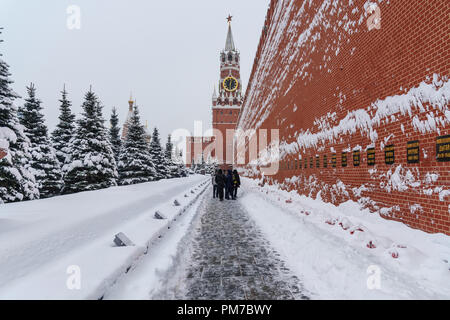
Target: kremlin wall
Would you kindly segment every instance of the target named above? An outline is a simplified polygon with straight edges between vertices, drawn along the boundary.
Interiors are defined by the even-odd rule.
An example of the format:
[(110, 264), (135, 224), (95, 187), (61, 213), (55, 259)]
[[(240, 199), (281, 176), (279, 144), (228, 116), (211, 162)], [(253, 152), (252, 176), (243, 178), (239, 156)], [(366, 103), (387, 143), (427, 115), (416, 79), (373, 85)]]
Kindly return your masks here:
[[(279, 155), (276, 161), (279, 168), (275, 174), (263, 176), (266, 182), (312, 197), (337, 204), (352, 200), (388, 219), (400, 221), (412, 227), (433, 233), (441, 232), (450, 235), (450, 73), (450, 2), (446, 0), (398, 0), (384, 1), (346, 0), (271, 0), (236, 128), (244, 130), (255, 129), (279, 130)], [(247, 153), (246, 163), (239, 167), (243, 175), (262, 179), (262, 167), (268, 164), (260, 158), (250, 161)], [(261, 148), (257, 151), (261, 157), (265, 150)]]

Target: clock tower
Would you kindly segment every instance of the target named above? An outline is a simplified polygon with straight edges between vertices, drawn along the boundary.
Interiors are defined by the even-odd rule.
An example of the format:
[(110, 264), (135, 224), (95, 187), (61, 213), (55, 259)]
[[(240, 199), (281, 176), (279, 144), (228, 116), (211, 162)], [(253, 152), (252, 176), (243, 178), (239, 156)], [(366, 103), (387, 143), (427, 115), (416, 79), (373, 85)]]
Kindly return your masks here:
[[(228, 15), (228, 30), (224, 49), (220, 53), (220, 77), (218, 91), (214, 87), (214, 92), (212, 98), (212, 128), (221, 133), (223, 149), (222, 156), (216, 151), (216, 158), (224, 169), (231, 166), (233, 162), (233, 136), (236, 126), (243, 101), (242, 90), (242, 83), (240, 75), (240, 54), (235, 46), (231, 26), (232, 17)], [(220, 148), (221, 140), (216, 137), (216, 148)]]

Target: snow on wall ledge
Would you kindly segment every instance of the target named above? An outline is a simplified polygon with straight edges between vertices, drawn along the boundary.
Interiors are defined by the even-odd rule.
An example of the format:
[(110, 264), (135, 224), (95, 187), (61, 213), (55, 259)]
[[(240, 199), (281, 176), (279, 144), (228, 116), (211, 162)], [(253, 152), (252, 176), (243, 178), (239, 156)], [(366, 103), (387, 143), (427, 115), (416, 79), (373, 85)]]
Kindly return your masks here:
[[(238, 125), (238, 129), (278, 129), (280, 138), (279, 170), (275, 175), (267, 176), (265, 180), (283, 188), (338, 204), (351, 199), (389, 219), (393, 219), (428, 232), (450, 234), (450, 136), (450, 44), (446, 42), (450, 9), (449, 1), (439, 0), (431, 2), (415, 0), (384, 1), (346, 0), (309, 1), (294, 0), (272, 0), (265, 21)], [(266, 162), (268, 150), (259, 150), (260, 158), (241, 168), (242, 173), (252, 177), (261, 177), (261, 171), (257, 164)], [(369, 31), (368, 24), (376, 13), (366, 9), (379, 7), (381, 25)]]

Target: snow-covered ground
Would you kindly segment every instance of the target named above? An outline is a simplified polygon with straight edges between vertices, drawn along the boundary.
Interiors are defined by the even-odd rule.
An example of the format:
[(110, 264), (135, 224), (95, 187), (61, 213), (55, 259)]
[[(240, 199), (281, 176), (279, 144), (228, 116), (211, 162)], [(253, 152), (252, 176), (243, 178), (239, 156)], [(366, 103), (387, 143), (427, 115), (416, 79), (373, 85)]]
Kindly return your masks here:
[[(280, 261), (299, 279), (303, 291), (312, 299), (450, 299), (450, 237), (440, 234), (428, 234), (408, 227), (398, 222), (385, 220), (378, 215), (359, 208), (358, 204), (350, 202), (337, 206), (269, 186), (259, 187), (258, 181), (244, 178), (237, 202), (220, 202), (211, 198), (209, 178), (197, 175), (187, 178), (167, 180), (76, 194), (48, 199), (10, 204), (0, 206), (0, 299), (30, 298), (49, 299), (149, 299), (167, 295), (172, 286), (195, 285), (192, 279), (185, 281), (185, 271), (200, 261), (192, 261), (203, 237), (209, 241), (223, 241), (224, 237), (232, 242), (233, 227), (213, 235), (199, 236), (200, 230), (212, 230), (210, 226), (203, 225), (205, 221), (219, 219), (218, 225), (223, 226), (226, 219), (231, 226), (246, 220), (259, 236), (252, 238), (256, 245), (278, 252)], [(136, 246), (116, 247), (113, 243), (114, 234), (125, 233)], [(163, 220), (156, 220), (153, 215), (157, 210), (167, 217)], [(239, 207), (241, 211), (238, 215), (231, 211)], [(234, 232), (241, 242), (244, 237)], [(173, 205), (176, 198), (181, 206)], [(206, 258), (214, 255), (213, 248)], [(211, 242), (211, 248), (219, 244)]]
[(274, 247), (282, 256), (287, 266), (301, 278), (305, 287), (312, 293), (311, 299), (450, 299), (450, 237), (442, 234), (430, 234), (410, 228), (399, 222), (385, 220), (378, 215), (365, 210), (361, 210), (358, 204), (350, 201), (337, 206), (324, 202), (320, 199), (313, 199), (290, 192), (280, 190), (273, 186), (260, 187), (255, 180), (243, 179), (243, 188), (244, 194), (240, 201)]
[[(187, 210), (195, 201), (202, 192), (208, 180), (205, 176), (197, 175), (186, 178), (173, 179), (122, 187), (117, 187), (101, 190), (32, 201), (0, 205), (0, 299), (96, 299), (101, 297), (107, 288), (132, 265), (135, 260), (146, 252), (150, 244), (167, 230), (177, 216)], [(128, 247), (116, 247), (113, 243), (114, 235), (122, 231), (136, 245)], [(157, 209), (168, 219), (158, 220), (153, 217)], [(181, 205), (176, 207), (173, 202), (176, 198)]]

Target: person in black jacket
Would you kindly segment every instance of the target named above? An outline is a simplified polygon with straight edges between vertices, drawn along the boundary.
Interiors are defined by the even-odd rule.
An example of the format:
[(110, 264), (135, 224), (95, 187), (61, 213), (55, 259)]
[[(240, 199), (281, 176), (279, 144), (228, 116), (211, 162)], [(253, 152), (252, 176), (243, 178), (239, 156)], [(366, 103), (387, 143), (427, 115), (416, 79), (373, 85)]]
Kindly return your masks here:
[(220, 201), (222, 201), (224, 200), (224, 195), (225, 179), (225, 175), (224, 177), (223, 172), (220, 168), (218, 171), (218, 172), (215, 177), (215, 181), (217, 185), (218, 197), (219, 195)]
[(232, 196), (233, 188), (233, 177), (232, 172), (231, 170), (227, 170), (226, 180), (226, 184), (225, 188), (226, 188), (225, 193), (225, 197), (228, 201)]
[(232, 196), (233, 200), (236, 200), (237, 194), (237, 190), (240, 186), (241, 185), (240, 178), (239, 174), (238, 174), (237, 170), (233, 170), (233, 191)]

